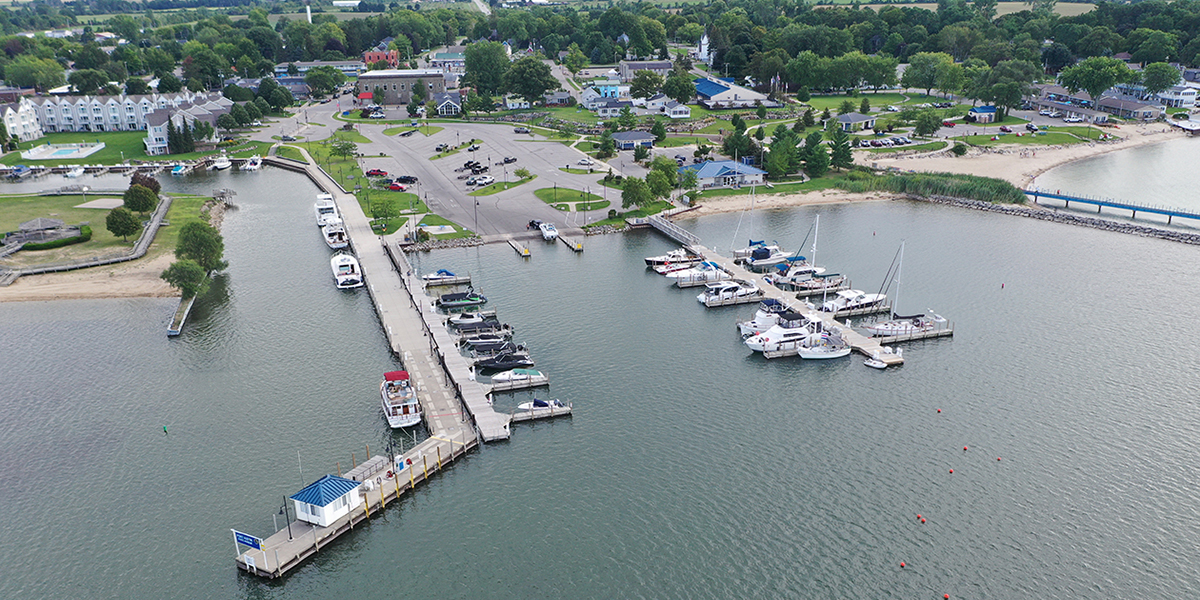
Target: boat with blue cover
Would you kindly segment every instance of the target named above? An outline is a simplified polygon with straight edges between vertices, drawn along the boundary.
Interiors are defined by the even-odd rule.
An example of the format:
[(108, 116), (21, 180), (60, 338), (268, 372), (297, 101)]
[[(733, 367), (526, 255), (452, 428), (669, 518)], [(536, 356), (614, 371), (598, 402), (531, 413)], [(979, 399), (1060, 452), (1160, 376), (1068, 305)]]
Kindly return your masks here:
[(433, 282), (456, 279), (458, 275), (448, 270), (444, 269), (440, 269), (434, 273), (430, 273), (422, 276), (422, 280), (428, 282)]

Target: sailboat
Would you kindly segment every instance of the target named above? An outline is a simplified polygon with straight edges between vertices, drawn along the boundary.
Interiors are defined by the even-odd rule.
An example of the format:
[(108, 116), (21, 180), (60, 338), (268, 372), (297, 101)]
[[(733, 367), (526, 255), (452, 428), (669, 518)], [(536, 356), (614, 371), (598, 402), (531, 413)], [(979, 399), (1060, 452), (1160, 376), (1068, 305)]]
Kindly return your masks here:
[[(803, 282), (809, 282), (816, 276), (824, 274), (826, 269), (815, 266), (819, 228), (819, 215), (817, 215), (812, 228), (813, 242), (811, 248), (812, 262), (799, 254), (800, 250), (785, 259), (781, 264), (776, 265), (776, 273), (765, 277), (768, 282), (782, 289), (788, 289), (782, 286), (795, 286)], [(842, 278), (833, 283), (833, 288), (841, 283)], [(824, 289), (822, 286), (815, 289)], [(803, 240), (800, 247), (803, 248)]]
[[(776, 243), (767, 244), (765, 240), (757, 240), (750, 239), (747, 247), (734, 250), (732, 241), (730, 247), (735, 263), (742, 263), (748, 261), (757, 250), (762, 255), (763, 251), (767, 253), (764, 257), (769, 255), (783, 253), (782, 248)], [(734, 237), (735, 241), (741, 224), (741, 220), (748, 211), (751, 218), (751, 222), (750, 229), (753, 229), (753, 214), (755, 199), (753, 187), (748, 208), (739, 219), (738, 225), (735, 229)]]
[[(939, 323), (946, 323), (945, 319), (938, 315), (927, 316), (923, 314), (909, 315), (900, 315), (893, 312), (890, 319), (874, 323), (864, 327), (872, 336), (885, 336), (908, 335), (931, 330), (937, 327)], [(897, 285), (895, 294), (893, 298), (893, 306), (897, 306), (901, 287), (901, 276), (904, 248), (904, 241), (900, 247), (898, 260), (894, 280)]]

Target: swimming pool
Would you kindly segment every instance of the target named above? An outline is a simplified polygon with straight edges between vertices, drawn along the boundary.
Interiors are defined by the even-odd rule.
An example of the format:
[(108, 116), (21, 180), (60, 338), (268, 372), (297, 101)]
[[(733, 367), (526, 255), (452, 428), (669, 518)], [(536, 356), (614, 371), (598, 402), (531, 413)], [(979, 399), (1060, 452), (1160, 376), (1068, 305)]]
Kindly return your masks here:
[(76, 154), (79, 150), (75, 148), (67, 148), (63, 149), (59, 149), (53, 152), (50, 156), (63, 156)]

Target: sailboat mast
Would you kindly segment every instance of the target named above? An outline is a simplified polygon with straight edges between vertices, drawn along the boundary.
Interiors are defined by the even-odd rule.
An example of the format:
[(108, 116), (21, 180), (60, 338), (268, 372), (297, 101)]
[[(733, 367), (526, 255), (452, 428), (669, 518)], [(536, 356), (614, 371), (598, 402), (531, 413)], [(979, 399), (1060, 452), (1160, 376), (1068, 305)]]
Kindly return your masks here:
[(897, 288), (892, 304), (893, 308), (892, 313), (894, 319), (897, 315), (896, 310), (899, 304), (898, 299), (899, 301), (900, 290), (902, 282), (901, 279), (901, 275), (905, 242), (903, 240), (900, 249), (900, 254), (895, 277)]
[(817, 242), (819, 231), (819, 213), (816, 217), (814, 224), (814, 234), (812, 247), (811, 251), (812, 257), (812, 262), (810, 263), (814, 268), (816, 265)]

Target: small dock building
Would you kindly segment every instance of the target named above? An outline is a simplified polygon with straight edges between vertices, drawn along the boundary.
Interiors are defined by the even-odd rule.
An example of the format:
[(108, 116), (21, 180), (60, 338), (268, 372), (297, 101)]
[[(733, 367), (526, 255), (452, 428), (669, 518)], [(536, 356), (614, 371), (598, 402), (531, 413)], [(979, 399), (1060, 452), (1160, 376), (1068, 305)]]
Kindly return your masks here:
[(362, 498), (358, 492), (358, 488), (363, 483), (333, 475), (326, 475), (290, 497), (293, 501), (297, 520), (304, 521), (322, 527), (328, 527), (340, 518), (348, 514), (362, 502)]

